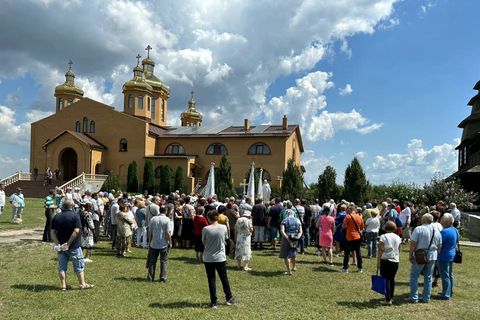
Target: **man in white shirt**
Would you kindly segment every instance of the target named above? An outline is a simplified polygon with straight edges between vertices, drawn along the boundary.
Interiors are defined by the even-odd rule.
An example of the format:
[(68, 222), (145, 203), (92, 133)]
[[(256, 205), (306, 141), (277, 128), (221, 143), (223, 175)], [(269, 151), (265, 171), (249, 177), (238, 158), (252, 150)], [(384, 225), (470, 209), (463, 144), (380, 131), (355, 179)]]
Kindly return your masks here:
[(452, 215), (454, 219), (454, 221), (453, 226), (458, 229), (460, 227), (461, 213), (457, 207), (455, 203), (451, 202), (449, 206), (450, 208), (450, 212)]
[(167, 270), (168, 252), (172, 245), (173, 222), (166, 215), (166, 207), (160, 207), (159, 215), (153, 216), (149, 223), (149, 237), (151, 240), (149, 246), (150, 246), (148, 258), (148, 274), (147, 278), (150, 282), (154, 282), (155, 276), (156, 265), (159, 255), (160, 257), (160, 282), (167, 282)]
[(5, 205), (5, 201), (6, 197), (5, 198), (5, 193), (4, 189), (5, 187), (3, 183), (1, 183), (0, 186), (0, 215), (3, 214), (4, 209)]
[(410, 238), (410, 233), (411, 213), (411, 208), (410, 210), (411, 205), (409, 202), (405, 202), (404, 207), (404, 209), (400, 212), (399, 217), (399, 218), (402, 223), (402, 242), (407, 242)]

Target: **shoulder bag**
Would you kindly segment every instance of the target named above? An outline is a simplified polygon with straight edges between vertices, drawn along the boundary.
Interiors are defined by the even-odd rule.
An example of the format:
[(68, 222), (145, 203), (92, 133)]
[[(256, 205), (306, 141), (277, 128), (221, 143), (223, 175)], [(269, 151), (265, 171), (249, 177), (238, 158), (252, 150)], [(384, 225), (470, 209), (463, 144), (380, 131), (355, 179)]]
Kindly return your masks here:
[(432, 226), (432, 235), (429, 246), (428, 247), (425, 251), (425, 249), (419, 249), (415, 250), (414, 255), (415, 260), (417, 264), (426, 264), (429, 262), (428, 257), (428, 252), (432, 244), (434, 238), (435, 232), (435, 230)]
[(456, 263), (461, 264), (462, 262), (463, 257), (462, 256), (462, 252), (460, 251), (459, 240), (460, 236), (458, 230), (457, 231), (457, 245), (455, 254), (453, 262)]

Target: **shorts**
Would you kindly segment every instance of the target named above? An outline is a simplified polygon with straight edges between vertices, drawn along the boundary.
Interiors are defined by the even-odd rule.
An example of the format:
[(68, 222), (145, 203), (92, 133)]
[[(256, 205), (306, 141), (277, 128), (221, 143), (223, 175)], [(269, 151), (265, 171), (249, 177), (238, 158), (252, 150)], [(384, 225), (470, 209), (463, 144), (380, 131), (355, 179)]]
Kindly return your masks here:
[(82, 250), (79, 246), (79, 248), (67, 250), (68, 251), (62, 251), (58, 253), (58, 272), (66, 272), (68, 268), (68, 261), (72, 261), (73, 268), (75, 273), (79, 273), (84, 271), (84, 266), (85, 266), (83, 254)]
[(278, 229), (277, 227), (273, 227), (273, 225), (270, 229), (271, 241), (272, 239), (272, 241), (277, 239)]
[(254, 228), (254, 233), (253, 242), (265, 242), (265, 226), (253, 226)]

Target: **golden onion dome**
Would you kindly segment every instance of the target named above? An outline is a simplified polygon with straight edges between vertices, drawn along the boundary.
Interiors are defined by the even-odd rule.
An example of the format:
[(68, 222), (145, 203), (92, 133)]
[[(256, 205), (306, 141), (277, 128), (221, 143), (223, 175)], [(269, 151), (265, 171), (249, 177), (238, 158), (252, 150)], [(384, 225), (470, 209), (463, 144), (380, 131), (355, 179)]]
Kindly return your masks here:
[(134, 78), (126, 82), (123, 86), (123, 91), (130, 90), (153, 91), (151, 90), (153, 90), (152, 86), (147, 83), (144, 79), (136, 77), (134, 77)]
[(148, 57), (142, 60), (142, 65), (150, 65), (155, 66), (155, 64), (153, 60)]
[(69, 68), (67, 72), (65, 74), (65, 83), (62, 84), (55, 87), (55, 96), (60, 95), (71, 95), (82, 96), (84, 95), (84, 91), (77, 87), (76, 88), (74, 80), (75, 78), (75, 74), (71, 68), (71, 65), (74, 63), (71, 61), (69, 61)]

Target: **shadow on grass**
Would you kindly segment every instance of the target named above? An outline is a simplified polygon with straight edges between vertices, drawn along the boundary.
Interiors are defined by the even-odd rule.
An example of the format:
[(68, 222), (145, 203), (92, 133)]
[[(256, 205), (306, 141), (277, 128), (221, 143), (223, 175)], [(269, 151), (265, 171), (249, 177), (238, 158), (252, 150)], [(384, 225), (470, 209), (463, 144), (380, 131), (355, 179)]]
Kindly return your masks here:
[(247, 272), (253, 276), (266, 277), (276, 277), (280, 276), (284, 274), (284, 271), (258, 271), (252, 270), (252, 271)]
[[(337, 305), (349, 308), (360, 309), (373, 309), (381, 307), (387, 308), (390, 306), (384, 306), (381, 302), (385, 300), (382, 297), (377, 299), (373, 299), (366, 301), (336, 301)], [(398, 306), (410, 303), (408, 299), (409, 299), (409, 293), (393, 297), (393, 306)]]
[(259, 256), (277, 256), (279, 253), (278, 249), (277, 251), (268, 251), (258, 252), (256, 251), (254, 255)]
[(151, 308), (159, 308), (172, 309), (193, 308), (200, 308), (205, 307), (205, 305), (200, 303), (194, 303), (187, 301), (177, 301), (179, 302), (163, 303), (152, 303), (148, 306)]
[(312, 269), (314, 270), (312, 271), (319, 272), (324, 272), (335, 273), (339, 273), (339, 270), (337, 269), (333, 269), (336, 267), (330, 267), (325, 265), (321, 265)]
[(145, 277), (130, 277), (132, 278), (126, 277), (118, 277), (113, 279), (116, 281), (120, 281), (137, 282), (149, 282), (149, 280)]
[(33, 292), (56, 291), (60, 290), (58, 286), (51, 285), (33, 284), (15, 284), (17, 285), (12, 285), (11, 288), (28, 291)]
[(186, 257), (169, 257), (169, 260), (175, 260), (180, 261), (191, 264), (199, 264), (201, 263), (197, 262), (196, 258)]

